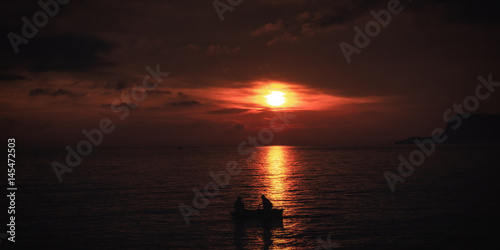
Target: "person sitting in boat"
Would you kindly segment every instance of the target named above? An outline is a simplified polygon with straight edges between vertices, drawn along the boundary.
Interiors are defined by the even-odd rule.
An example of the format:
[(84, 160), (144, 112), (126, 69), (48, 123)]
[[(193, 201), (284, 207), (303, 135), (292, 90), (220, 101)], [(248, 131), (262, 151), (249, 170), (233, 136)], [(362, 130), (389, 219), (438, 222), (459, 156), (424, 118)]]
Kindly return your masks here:
[(244, 205), (243, 201), (242, 203), (242, 199), (241, 197), (237, 197), (237, 201), (235, 201), (234, 206), (235, 213), (236, 212), (241, 212), (245, 210)]
[(263, 208), (265, 210), (272, 210), (273, 204), (269, 201), (271, 200), (267, 199), (263, 194), (262, 197), (261, 195)]

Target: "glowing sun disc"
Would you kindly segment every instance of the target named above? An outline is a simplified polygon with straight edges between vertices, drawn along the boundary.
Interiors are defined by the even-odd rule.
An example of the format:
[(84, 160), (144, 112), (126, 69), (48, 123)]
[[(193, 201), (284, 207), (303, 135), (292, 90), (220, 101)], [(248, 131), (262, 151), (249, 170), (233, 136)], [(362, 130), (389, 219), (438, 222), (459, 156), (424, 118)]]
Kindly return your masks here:
[(267, 98), (267, 102), (269, 105), (276, 106), (280, 106), (284, 104), (285, 102), (285, 100), (284, 93), (283, 93), (279, 91), (272, 91), (270, 95), (264, 96)]

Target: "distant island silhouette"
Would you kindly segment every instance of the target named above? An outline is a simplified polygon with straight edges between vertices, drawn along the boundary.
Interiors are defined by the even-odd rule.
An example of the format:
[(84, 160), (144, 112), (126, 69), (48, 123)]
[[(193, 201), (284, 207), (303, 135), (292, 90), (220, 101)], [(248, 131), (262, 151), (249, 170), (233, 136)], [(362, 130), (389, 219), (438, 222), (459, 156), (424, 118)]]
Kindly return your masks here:
[[(500, 115), (486, 114), (470, 114), (469, 118), (461, 118), (462, 123), (455, 131), (452, 127), (457, 125), (456, 119), (452, 118), (447, 122), (445, 133), (448, 137), (445, 144), (500, 144)], [(414, 144), (416, 139), (421, 141), (431, 137), (411, 137), (406, 139), (394, 142), (394, 144)]]

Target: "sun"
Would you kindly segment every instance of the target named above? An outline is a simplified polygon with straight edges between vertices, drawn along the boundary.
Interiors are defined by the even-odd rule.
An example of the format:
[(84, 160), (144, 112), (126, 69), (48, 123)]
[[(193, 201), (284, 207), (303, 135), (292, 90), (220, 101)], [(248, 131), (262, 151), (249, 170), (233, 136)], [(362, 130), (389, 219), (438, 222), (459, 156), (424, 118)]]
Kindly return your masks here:
[(272, 91), (270, 95), (265, 96), (267, 99), (267, 103), (272, 106), (280, 106), (284, 104), (286, 100), (284, 96), (285, 95), (283, 92), (277, 91)]

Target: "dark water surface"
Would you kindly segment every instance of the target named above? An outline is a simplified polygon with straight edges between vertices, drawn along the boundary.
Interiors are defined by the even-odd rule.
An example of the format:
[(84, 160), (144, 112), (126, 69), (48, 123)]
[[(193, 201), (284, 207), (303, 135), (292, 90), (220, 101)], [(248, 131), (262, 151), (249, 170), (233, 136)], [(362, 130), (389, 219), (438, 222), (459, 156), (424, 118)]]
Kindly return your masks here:
[[(442, 146), (403, 183), (397, 184), (395, 193), (391, 192), (383, 176), (385, 170), (396, 172), (399, 154), (407, 156), (416, 146), (398, 147), (299, 147), (274, 146), (260, 148), (255, 158), (248, 163), (248, 155), (240, 155), (236, 148), (132, 149), (97, 149), (70, 173), (64, 174), (64, 183), (59, 183), (50, 165), (53, 160), (64, 161), (64, 151), (34, 150), (18, 152), (17, 179), (16, 248), (21, 249), (89, 249), (325, 249), (327, 238), (340, 249), (487, 249), (489, 244), (500, 245), (499, 147), (478, 147)], [(242, 196), (247, 208), (257, 208), (261, 194), (265, 194), (277, 207), (285, 209), (282, 226), (264, 227), (257, 223), (236, 226), (228, 215), (237, 196)], [(223, 171), (229, 161), (238, 161), (242, 169), (240, 174), (232, 176), (227, 187), (219, 189), (219, 193), (198, 215), (190, 216), (190, 224), (186, 225), (178, 207), (181, 202), (192, 207), (193, 187), (202, 190), (212, 179), (208, 172)]]

